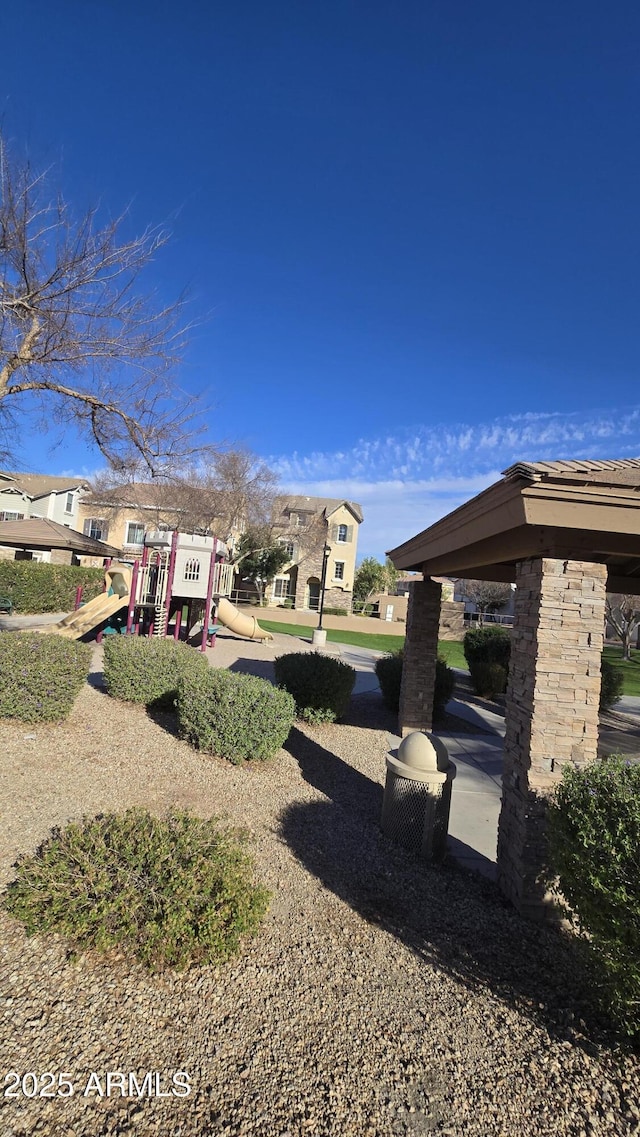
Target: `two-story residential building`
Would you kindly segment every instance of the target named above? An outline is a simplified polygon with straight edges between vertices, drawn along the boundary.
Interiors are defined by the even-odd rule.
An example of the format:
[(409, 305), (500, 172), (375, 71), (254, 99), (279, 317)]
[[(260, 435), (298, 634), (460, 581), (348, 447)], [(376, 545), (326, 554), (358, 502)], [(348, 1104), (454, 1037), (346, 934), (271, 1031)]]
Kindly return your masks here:
[(95, 490), (85, 495), (79, 507), (79, 529), (87, 536), (120, 547), (125, 560), (134, 560), (142, 554), (145, 534), (153, 531), (178, 529), (188, 533), (195, 532), (215, 535), (232, 549), (242, 530), (239, 523), (215, 516), (218, 507), (224, 508), (224, 502), (218, 501), (214, 492), (178, 484), (154, 483), (133, 483), (126, 486)]
[(351, 613), (359, 527), (363, 519), (361, 505), (346, 500), (301, 496), (282, 497), (276, 499), (274, 513), (273, 528), (276, 539), (286, 546), (289, 556), (289, 562), (276, 577), (267, 592), (267, 603), (273, 606), (286, 604), (301, 609), (317, 610), (319, 606), (325, 550), (327, 561), (324, 607), (342, 608)]
[[(37, 474), (0, 471), (0, 522), (13, 522), (25, 519), (44, 519), (73, 530), (78, 530), (78, 517), (81, 498), (88, 488), (88, 483), (80, 477), (62, 477)], [(0, 552), (2, 559), (13, 559), (17, 553), (25, 556), (25, 550), (6, 546)], [(33, 548), (34, 559), (46, 561), (52, 559), (50, 550)]]

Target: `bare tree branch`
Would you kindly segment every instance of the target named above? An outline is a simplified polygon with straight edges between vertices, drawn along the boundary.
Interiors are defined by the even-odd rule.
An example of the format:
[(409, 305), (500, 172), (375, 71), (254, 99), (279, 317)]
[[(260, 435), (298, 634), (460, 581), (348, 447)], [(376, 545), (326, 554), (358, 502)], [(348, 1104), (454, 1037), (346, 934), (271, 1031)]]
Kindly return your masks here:
[(77, 218), (61, 196), (49, 196), (50, 171), (34, 175), (28, 163), (16, 160), (0, 133), (0, 404), (3, 414), (20, 411), (26, 400), (53, 419), (76, 426), (84, 437), (96, 444), (116, 470), (135, 469), (142, 465), (154, 476), (199, 451), (195, 437), (195, 401), (179, 391), (173, 377), (186, 341), (183, 297), (165, 306), (143, 291), (142, 275), (169, 239), (166, 230), (149, 228), (138, 237), (123, 240), (124, 215), (102, 225), (94, 207)]

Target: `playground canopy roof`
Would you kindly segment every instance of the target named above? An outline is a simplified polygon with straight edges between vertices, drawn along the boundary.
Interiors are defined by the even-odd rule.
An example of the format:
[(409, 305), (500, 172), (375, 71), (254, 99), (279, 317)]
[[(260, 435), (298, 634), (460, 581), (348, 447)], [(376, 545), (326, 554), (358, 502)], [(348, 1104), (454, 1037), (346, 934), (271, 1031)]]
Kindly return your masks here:
[(514, 581), (516, 562), (531, 557), (548, 557), (606, 563), (608, 570), (607, 591), (640, 595), (640, 459), (597, 461), (518, 462), (504, 471), (502, 479), (417, 535), (388, 552), (393, 562), (400, 570), (420, 570), (427, 576), (449, 575), (474, 579)]
[(66, 549), (82, 555), (88, 555), (100, 557), (111, 557), (120, 555), (120, 550), (105, 543), (87, 536), (49, 519), (39, 518), (32, 518), (13, 521), (0, 522), (0, 546), (5, 546), (22, 549)]

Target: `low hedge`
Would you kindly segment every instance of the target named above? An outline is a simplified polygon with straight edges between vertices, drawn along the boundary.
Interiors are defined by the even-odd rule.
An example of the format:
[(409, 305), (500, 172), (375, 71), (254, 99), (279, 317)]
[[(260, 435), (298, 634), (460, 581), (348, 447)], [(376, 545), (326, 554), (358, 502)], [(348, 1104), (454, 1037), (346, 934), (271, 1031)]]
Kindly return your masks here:
[[(384, 700), (389, 709), (395, 713), (399, 711), (400, 694), (403, 664), (403, 648), (377, 659), (375, 667), (376, 673)], [(434, 688), (433, 718), (437, 720), (444, 716), (446, 705), (453, 695), (455, 687), (455, 674), (443, 658), (438, 657), (436, 661), (436, 670)]]
[(570, 914), (576, 917), (594, 970), (594, 988), (601, 1005), (612, 1017), (619, 1028), (629, 1035), (640, 1035), (640, 874), (638, 870), (638, 850), (640, 846), (640, 765), (619, 756), (612, 756), (582, 767), (565, 766), (562, 780), (549, 807), (547, 827), (551, 868), (557, 877)]
[(36, 614), (54, 612), (68, 612), (74, 609), (77, 586), (83, 587), (83, 601), (89, 600), (102, 593), (104, 582), (104, 569), (23, 561), (0, 561), (0, 595), (11, 598), (16, 614)]
[(347, 710), (355, 682), (356, 674), (355, 669), (341, 661), (317, 652), (303, 652), (283, 655), (275, 659), (275, 677), (277, 683), (292, 695), (299, 717), (311, 722), (334, 721), (341, 718)]
[(177, 709), (180, 734), (196, 748), (226, 759), (235, 764), (253, 760), (264, 760), (270, 758), (284, 745), (295, 719), (295, 707), (293, 699), (286, 691), (279, 690), (266, 680), (255, 677), (208, 667), (187, 677), (183, 676), (178, 687)]
[(207, 660), (202, 653), (184, 643), (165, 638), (149, 638), (130, 635), (116, 635), (104, 639), (104, 682), (109, 695), (122, 701), (143, 704), (155, 710), (174, 710), (180, 678), (191, 678), (208, 668)]
[(218, 963), (237, 953), (243, 936), (254, 932), (267, 908), (270, 893), (252, 881), (252, 861), (244, 847), (245, 835), (217, 829), (216, 819), (204, 820), (178, 810), (161, 820), (141, 809), (131, 809), (122, 814), (106, 814), (55, 830), (33, 855), (20, 858), (16, 866), (17, 876), (1, 897), (4, 909), (24, 923), (27, 934), (53, 932), (70, 937), (76, 947), (104, 952), (117, 946), (151, 970), (185, 969), (194, 964)]
[(67, 717), (78, 694), (86, 681), (91, 661), (91, 648), (87, 645), (52, 634), (40, 634), (33, 632), (0, 632), (0, 718), (16, 718), (25, 722), (55, 721)]

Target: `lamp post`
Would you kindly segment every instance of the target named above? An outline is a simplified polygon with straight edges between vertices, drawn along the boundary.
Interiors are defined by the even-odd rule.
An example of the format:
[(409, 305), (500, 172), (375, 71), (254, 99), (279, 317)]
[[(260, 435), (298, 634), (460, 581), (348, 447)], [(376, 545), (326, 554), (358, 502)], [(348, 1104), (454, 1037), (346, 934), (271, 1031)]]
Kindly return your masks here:
[(326, 643), (326, 632), (322, 626), (322, 621), (324, 606), (326, 580), (329, 557), (331, 553), (331, 546), (326, 542), (323, 548), (323, 562), (321, 575), (320, 590), (319, 620), (317, 628), (313, 633), (312, 642), (313, 646), (324, 646)]

